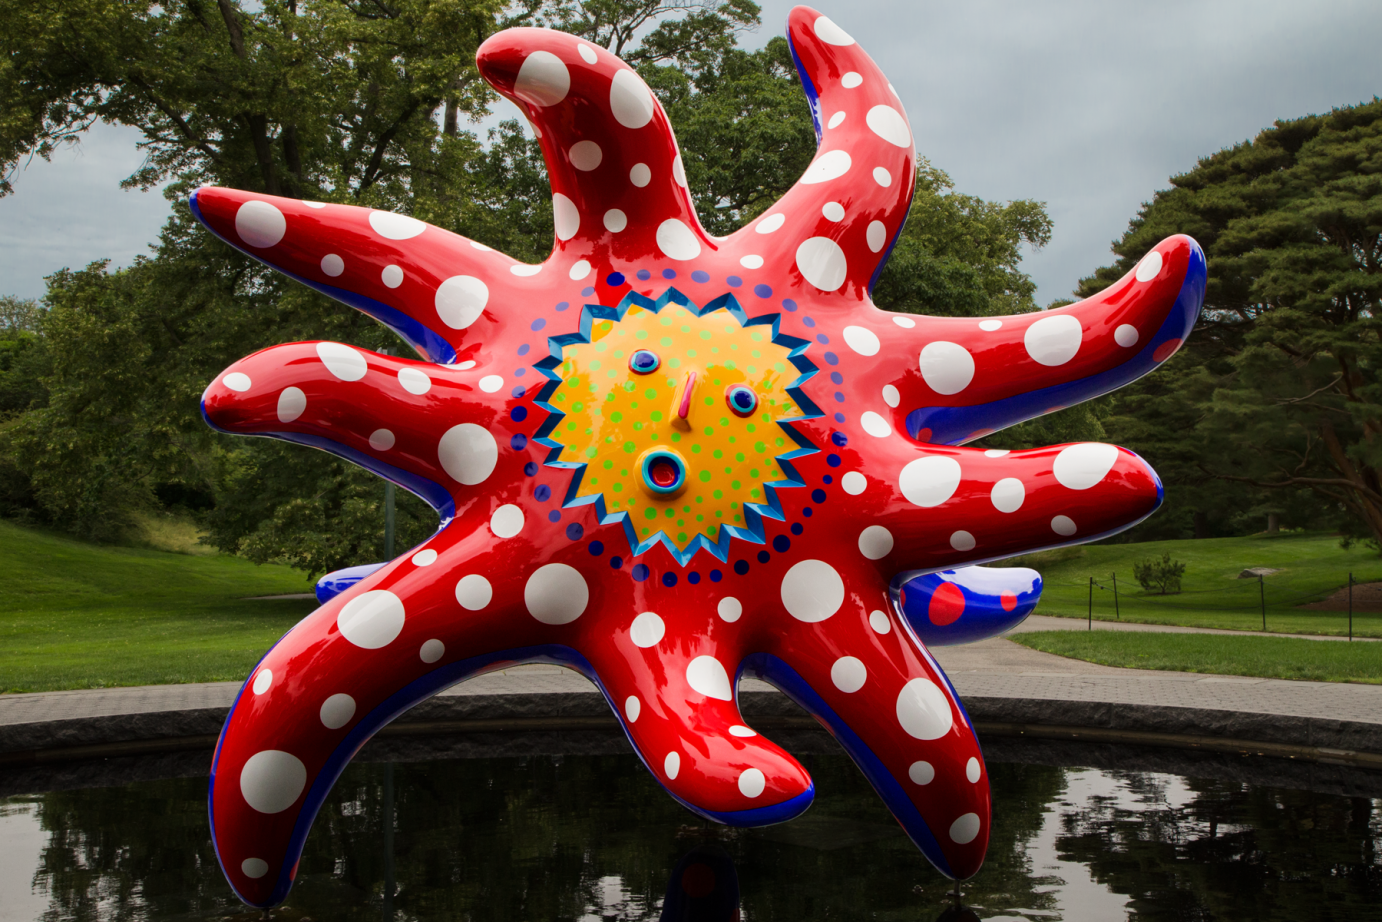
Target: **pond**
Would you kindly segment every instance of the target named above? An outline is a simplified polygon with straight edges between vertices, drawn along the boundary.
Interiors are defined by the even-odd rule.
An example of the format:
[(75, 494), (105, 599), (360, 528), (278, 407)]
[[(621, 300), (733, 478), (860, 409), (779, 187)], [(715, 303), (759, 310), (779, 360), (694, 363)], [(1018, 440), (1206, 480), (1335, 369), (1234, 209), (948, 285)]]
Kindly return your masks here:
[[(800, 756), (817, 781), (817, 801), (806, 815), (788, 824), (756, 830), (733, 830), (703, 822), (671, 801), (632, 755), (600, 754), (354, 762), (340, 779), (307, 841), (296, 885), (274, 919), (325, 920), (707, 920), (936, 920), (952, 905), (951, 885), (925, 863), (846, 756), (826, 751)], [(1012, 744), (988, 748), (995, 802), (992, 844), (983, 871), (963, 887), (970, 918), (993, 920), (1378, 920), (1382, 913), (1382, 777), (1356, 771), (1301, 787), (1299, 765), (1258, 759), (1247, 772), (1230, 760), (1194, 762), (1118, 749), (1035, 749)], [(253, 920), (261, 916), (235, 901), (216, 866), (208, 836), (204, 777), (146, 777), (195, 772), (207, 757), (196, 753), (157, 762), (111, 760), (103, 775), (68, 777), (59, 772), (4, 782), (5, 792), (42, 787), (42, 776), (65, 789), (0, 797), (0, 920), (88, 920)]]

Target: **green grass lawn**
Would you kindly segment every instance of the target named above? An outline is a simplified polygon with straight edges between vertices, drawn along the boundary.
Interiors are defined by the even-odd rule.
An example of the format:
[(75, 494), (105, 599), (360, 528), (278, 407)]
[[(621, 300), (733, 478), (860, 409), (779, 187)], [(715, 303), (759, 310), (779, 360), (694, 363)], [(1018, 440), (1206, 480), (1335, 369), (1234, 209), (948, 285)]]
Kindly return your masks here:
[(193, 556), (162, 551), (91, 545), (65, 537), (0, 521), (0, 609), (0, 691), (8, 692), (243, 679), (263, 652), (292, 625), (316, 607), (313, 601), (243, 601), (245, 596), (308, 592), (312, 587), (304, 573), (280, 566), (259, 566), (231, 556)]
[(1118, 667), (1287, 679), (1382, 684), (1382, 643), (1325, 641), (1271, 637), (1096, 630), (1090, 631), (1044, 631), (1008, 635), (1011, 640), (1037, 650), (1071, 658)]
[[(1358, 583), (1382, 581), (1382, 557), (1359, 545), (1346, 552), (1333, 535), (1282, 535), (1083, 546), (1030, 555), (997, 564), (1030, 566), (1043, 573), (1044, 587), (1036, 614), (1084, 619), (1087, 615), (1090, 575), (1110, 589), (1095, 588), (1093, 602), (1094, 619), (1115, 620), (1111, 575), (1117, 572), (1121, 620), (1243, 630), (1262, 630), (1258, 581), (1235, 578), (1248, 567), (1273, 567), (1283, 571), (1264, 578), (1268, 630), (1274, 632), (1344, 635), (1347, 631), (1347, 613), (1297, 610), (1299, 604), (1322, 600), (1347, 583), (1349, 571)], [(1143, 591), (1133, 578), (1133, 563), (1167, 553), (1187, 565), (1180, 594), (1164, 596)], [(1354, 613), (1354, 635), (1382, 637), (1382, 613)]]

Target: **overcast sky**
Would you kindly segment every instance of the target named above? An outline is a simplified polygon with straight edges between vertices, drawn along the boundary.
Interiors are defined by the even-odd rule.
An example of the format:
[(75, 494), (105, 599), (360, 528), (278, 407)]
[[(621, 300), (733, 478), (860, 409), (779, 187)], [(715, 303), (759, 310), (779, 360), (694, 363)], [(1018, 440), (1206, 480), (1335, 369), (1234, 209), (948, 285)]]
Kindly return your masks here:
[[(906, 105), (920, 153), (951, 174), (958, 190), (990, 199), (1032, 198), (1045, 202), (1056, 225), (1050, 246), (1025, 258), (1023, 266), (1039, 284), (1039, 304), (1067, 295), (1080, 277), (1110, 261), (1109, 243), (1121, 235), (1139, 205), (1206, 154), (1251, 137), (1271, 122), (1371, 99), (1382, 91), (1382, 4), (1374, 0), (1163, 0), (1159, 2), (1011, 2), (980, 0), (948, 4), (900, 0), (819, 0), (815, 5), (853, 35), (883, 69)], [(104, 258), (124, 266), (154, 240), (171, 207), (158, 192), (122, 191), (118, 183), (142, 162), (135, 131), (100, 126), (75, 148), (58, 152), (51, 163), (35, 162), (17, 176), (15, 194), (0, 200), (0, 293), (41, 296), (45, 274)], [(751, 48), (782, 32), (790, 1), (764, 3), (762, 30), (743, 41)]]

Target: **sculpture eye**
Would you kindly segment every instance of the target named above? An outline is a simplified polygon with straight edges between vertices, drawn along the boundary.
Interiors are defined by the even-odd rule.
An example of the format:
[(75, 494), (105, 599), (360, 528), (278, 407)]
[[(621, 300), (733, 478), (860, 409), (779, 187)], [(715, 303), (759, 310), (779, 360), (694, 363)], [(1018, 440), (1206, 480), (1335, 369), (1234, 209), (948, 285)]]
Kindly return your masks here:
[(629, 368), (636, 374), (645, 375), (656, 371), (660, 366), (660, 360), (656, 353), (646, 350), (639, 350), (634, 352), (629, 361)]
[(741, 417), (746, 417), (752, 414), (758, 405), (758, 399), (754, 391), (748, 387), (741, 385), (732, 386), (726, 390), (726, 401), (732, 412)]

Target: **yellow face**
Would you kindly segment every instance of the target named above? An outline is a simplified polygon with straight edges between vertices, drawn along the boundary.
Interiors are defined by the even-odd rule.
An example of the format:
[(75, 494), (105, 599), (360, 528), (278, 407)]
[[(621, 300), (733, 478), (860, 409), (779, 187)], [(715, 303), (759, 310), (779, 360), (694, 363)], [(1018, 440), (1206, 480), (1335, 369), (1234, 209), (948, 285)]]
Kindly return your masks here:
[(621, 321), (594, 320), (590, 342), (563, 347), (560, 382), (548, 402), (565, 415), (548, 437), (566, 446), (559, 460), (587, 464), (577, 498), (602, 494), (608, 513), (627, 512), (641, 543), (662, 532), (682, 550), (700, 533), (718, 543), (722, 525), (744, 526), (744, 503), (766, 503), (764, 484), (788, 479), (775, 458), (798, 447), (778, 423), (802, 415), (786, 390), (801, 374), (789, 361), (790, 348), (773, 343), (767, 326), (744, 327), (729, 311), (719, 310), (700, 316), (672, 302), (656, 312), (632, 305)]

